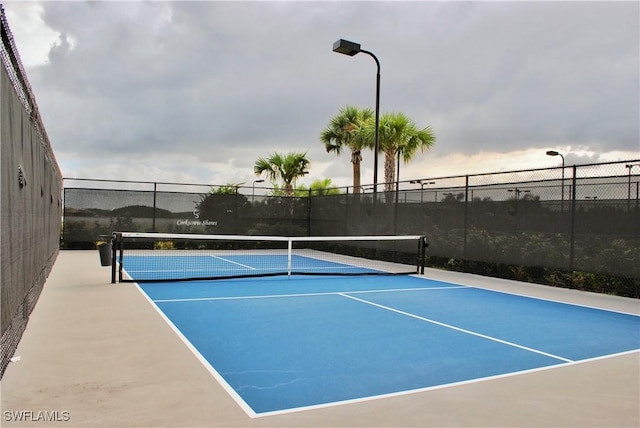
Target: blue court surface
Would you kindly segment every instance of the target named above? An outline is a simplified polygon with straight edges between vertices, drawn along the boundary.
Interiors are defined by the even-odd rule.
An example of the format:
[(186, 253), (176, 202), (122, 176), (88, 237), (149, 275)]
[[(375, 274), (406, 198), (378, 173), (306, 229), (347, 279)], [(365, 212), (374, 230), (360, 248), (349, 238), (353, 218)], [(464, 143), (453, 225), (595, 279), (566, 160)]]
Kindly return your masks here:
[(193, 351), (250, 416), (254, 417), (419, 391), (454, 384), (548, 368), (640, 350), (640, 316), (543, 300), (431, 280), (418, 276), (370, 277), (290, 277), (285, 276), (242, 280), (143, 283), (138, 285)]

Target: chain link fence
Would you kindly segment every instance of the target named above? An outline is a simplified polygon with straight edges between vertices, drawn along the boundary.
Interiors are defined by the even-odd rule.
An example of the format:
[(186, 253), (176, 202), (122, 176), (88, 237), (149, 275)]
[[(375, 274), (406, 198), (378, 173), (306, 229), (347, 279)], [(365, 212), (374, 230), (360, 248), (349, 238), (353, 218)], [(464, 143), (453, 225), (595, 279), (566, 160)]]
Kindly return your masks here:
[(563, 286), (569, 286), (603, 292), (612, 292), (636, 297), (640, 297), (640, 255), (638, 189), (640, 166), (637, 161), (500, 173), (468, 176), (463, 187), (452, 189), (445, 203), (433, 204), (431, 211), (425, 211), (424, 226), (430, 230), (431, 253), (448, 259), (440, 262), (460, 270)]
[(309, 191), (295, 197), (275, 196), (276, 190), (264, 187), (232, 186), (190, 185), (172, 183), (65, 180), (63, 248), (94, 248), (96, 237), (110, 234), (113, 230), (178, 233), (307, 236), (402, 235), (426, 234), (430, 245), (428, 263), (434, 266), (508, 278), (640, 297), (640, 160), (622, 162), (447, 177), (439, 177), (395, 183), (397, 191), (373, 194), (367, 185), (363, 193), (353, 194), (350, 188), (335, 189), (332, 195)]
[(1, 150), (0, 160), (2, 174), (1, 185), (1, 214), (2, 234), (0, 254), (1, 263), (1, 311), (0, 378), (6, 368), (26, 327), (28, 319), (38, 299), (45, 281), (58, 254), (62, 209), (62, 177), (19, 55), (3, 9), (0, 4), (0, 59), (2, 63), (0, 70), (0, 128)]

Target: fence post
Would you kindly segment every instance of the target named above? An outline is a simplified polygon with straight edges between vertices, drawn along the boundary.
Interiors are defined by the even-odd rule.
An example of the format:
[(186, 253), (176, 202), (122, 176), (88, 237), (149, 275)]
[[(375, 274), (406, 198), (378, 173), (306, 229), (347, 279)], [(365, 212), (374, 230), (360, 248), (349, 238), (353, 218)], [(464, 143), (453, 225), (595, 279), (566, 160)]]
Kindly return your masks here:
[[(572, 186), (573, 190), (571, 196), (571, 209), (570, 232), (570, 243), (569, 266), (569, 270), (572, 275), (574, 269), (575, 247), (575, 228), (576, 206), (577, 183), (576, 176), (577, 169), (576, 165), (573, 165), (572, 170)], [(571, 283), (573, 283), (573, 274), (570, 278)]]
[(349, 233), (349, 223), (350, 203), (349, 188), (347, 185), (346, 189), (345, 198), (344, 219), (344, 234), (346, 237)]
[(61, 248), (68, 248), (68, 244), (66, 240), (65, 241), (65, 236), (67, 232), (68, 224), (65, 224), (65, 221), (68, 219), (66, 210), (67, 202), (66, 187), (64, 187), (62, 192), (63, 196), (62, 219), (63, 219), (62, 224), (61, 236), (60, 237)]
[(636, 238), (637, 240), (640, 234), (640, 198), (639, 200), (640, 192), (640, 182), (636, 182), (636, 193), (635, 214), (635, 226), (636, 224), (635, 231)]
[(399, 182), (396, 182), (396, 188), (394, 204), (393, 213), (393, 234), (396, 235), (398, 234), (397, 230), (398, 216), (399, 191)]
[(157, 198), (157, 182), (153, 182), (153, 209), (152, 228), (152, 232), (156, 233), (156, 218)]
[(469, 202), (468, 198), (469, 192), (469, 175), (465, 175), (465, 199), (464, 212), (463, 223), (464, 221), (463, 228), (463, 257), (462, 264), (463, 272), (467, 272), (467, 253), (468, 217), (468, 210)]
[(307, 236), (312, 236), (311, 231), (312, 226), (311, 215), (312, 212), (311, 203), (312, 190), (311, 187), (308, 190), (307, 205)]

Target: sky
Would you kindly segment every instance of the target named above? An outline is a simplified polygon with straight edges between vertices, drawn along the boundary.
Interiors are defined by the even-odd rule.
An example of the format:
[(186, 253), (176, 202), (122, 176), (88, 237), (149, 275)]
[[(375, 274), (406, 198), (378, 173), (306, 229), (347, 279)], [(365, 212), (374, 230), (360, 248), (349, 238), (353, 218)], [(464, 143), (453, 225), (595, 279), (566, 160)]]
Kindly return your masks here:
[[(158, 2), (4, 1), (3, 6), (63, 177), (188, 183), (253, 185), (255, 160), (279, 152), (305, 152), (310, 162), (309, 174), (298, 182), (308, 186), (313, 180), (330, 178), (336, 186), (352, 186), (350, 154), (327, 153), (318, 136), (344, 105), (375, 108), (376, 65), (372, 58), (362, 53), (352, 57), (332, 52), (332, 44), (340, 38), (353, 41), (375, 54), (381, 64), (380, 113), (405, 112), (420, 128), (431, 126), (437, 140), (434, 146), (400, 167), (400, 181), (558, 166), (562, 159), (544, 155), (548, 149), (563, 153), (566, 165), (640, 159), (640, 3), (636, 1), (440, 2), (427, 1), (221, 2)], [(373, 152), (363, 152), (362, 184), (373, 183)], [(383, 155), (379, 155), (379, 182), (383, 176)]]

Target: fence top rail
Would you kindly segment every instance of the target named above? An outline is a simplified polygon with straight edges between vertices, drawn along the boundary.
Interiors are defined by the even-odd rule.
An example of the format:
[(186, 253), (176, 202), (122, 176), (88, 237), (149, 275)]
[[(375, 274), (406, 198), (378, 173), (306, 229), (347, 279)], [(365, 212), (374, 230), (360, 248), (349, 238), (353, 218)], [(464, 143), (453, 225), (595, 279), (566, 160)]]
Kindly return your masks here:
[(131, 180), (102, 179), (86, 178), (82, 178), (64, 177), (63, 179), (66, 181), (76, 181), (97, 182), (120, 183), (145, 184), (171, 185), (184, 186), (192, 186), (215, 187), (225, 187), (225, 185), (217, 185), (201, 183), (168, 182), (153, 181)]
[(451, 179), (469, 177), (473, 177), (493, 175), (499, 175), (534, 172), (554, 170), (562, 168), (566, 169), (591, 167), (596, 166), (600, 166), (622, 164), (627, 164), (640, 162), (640, 159), (628, 160), (598, 163), (582, 164), (564, 165), (564, 167), (560, 165), (552, 167), (547, 167), (528, 169), (517, 170), (499, 171), (481, 173), (447, 176), (433, 177), (417, 179), (423, 181)]
[[(640, 163), (640, 159), (625, 160), (599, 163), (579, 164), (550, 167), (527, 169), (504, 171), (499, 171), (461, 175), (442, 176), (416, 179), (404, 180), (400, 182), (406, 184), (412, 181), (437, 181), (477, 177), (527, 173), (565, 169), (599, 167), (608, 165), (631, 164)], [(63, 177), (63, 181), (76, 181), (89, 182), (112, 183), (141, 184), (152, 185), (185, 186), (218, 188), (229, 187), (235, 187), (238, 189), (271, 189), (270, 187), (264, 186), (256, 186), (241, 184), (222, 184), (171, 182), (155, 181), (127, 180), (123, 180), (92, 178)], [(354, 186), (340, 186), (335, 188), (339, 190), (352, 188)], [(360, 187), (365, 188), (372, 186), (372, 184), (365, 184)], [(451, 188), (466, 187), (463, 185), (459, 186), (448, 186)], [(482, 184), (473, 184), (473, 188)], [(378, 183), (378, 185), (384, 185), (389, 183)], [(490, 183), (489, 185), (495, 185), (501, 183)]]

